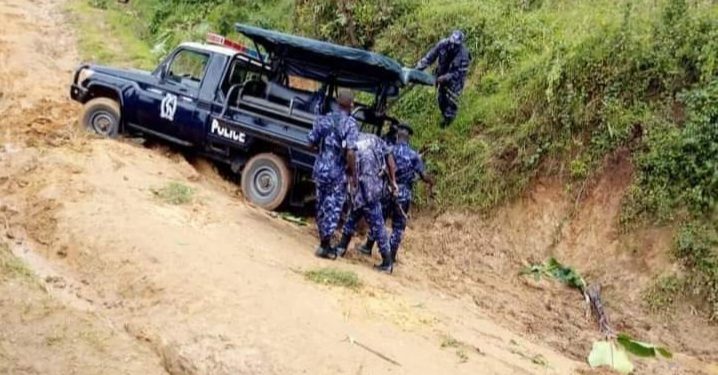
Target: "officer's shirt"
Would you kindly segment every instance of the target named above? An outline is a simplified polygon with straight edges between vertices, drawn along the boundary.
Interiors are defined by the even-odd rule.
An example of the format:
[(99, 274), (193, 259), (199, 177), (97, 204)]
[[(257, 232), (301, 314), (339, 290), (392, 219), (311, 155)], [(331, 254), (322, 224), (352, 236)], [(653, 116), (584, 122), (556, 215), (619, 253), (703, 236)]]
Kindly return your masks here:
[(364, 206), (368, 203), (379, 201), (382, 197), (385, 189), (384, 181), (387, 175), (386, 164), (386, 157), (390, 154), (391, 150), (389, 146), (380, 138), (374, 134), (360, 133), (356, 144), (357, 148), (357, 158), (356, 171), (358, 178), (358, 186), (353, 195), (353, 200), (354, 208), (359, 208)]
[(308, 135), (309, 142), (319, 148), (315, 162), (312, 176), (315, 183), (323, 184), (346, 183), (346, 162), (345, 151), (350, 149), (355, 150), (358, 135), (358, 131), (355, 119), (343, 112), (335, 112), (324, 116), (320, 116), (316, 119), (312, 129)]
[(399, 198), (404, 200), (407, 199), (411, 199), (412, 190), (416, 175), (422, 175), (425, 171), (425, 167), (420, 155), (407, 144), (409, 143), (400, 141), (397, 145), (393, 147), (393, 155), (396, 165), (396, 180), (399, 187)]
[(454, 44), (448, 38), (442, 40), (433, 47), (422, 59), (420, 66), (426, 67), (438, 59), (437, 66), (435, 70), (435, 74), (437, 78), (445, 74), (450, 74), (451, 78), (449, 83), (458, 88), (462, 87), (470, 66), (471, 56), (467, 48), (462, 44)]

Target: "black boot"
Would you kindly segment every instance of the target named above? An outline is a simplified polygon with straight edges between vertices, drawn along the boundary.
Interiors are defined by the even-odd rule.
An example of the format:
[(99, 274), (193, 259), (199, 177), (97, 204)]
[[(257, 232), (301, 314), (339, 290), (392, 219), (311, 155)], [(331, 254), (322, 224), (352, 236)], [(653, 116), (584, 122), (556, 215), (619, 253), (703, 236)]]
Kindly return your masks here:
[(339, 243), (336, 247), (335, 250), (338, 257), (342, 257), (345, 255), (352, 237), (351, 235), (343, 234), (341, 239)]
[(451, 124), (454, 120), (454, 118), (452, 117), (444, 117), (442, 122), (441, 122), (440, 126), (442, 129), (446, 128), (451, 125)]
[(371, 256), (373, 247), (375, 242), (372, 240), (367, 239), (366, 243), (359, 246), (357, 249), (360, 253), (364, 255)]
[(392, 248), (390, 256), (391, 255), (392, 264), (393, 264), (397, 262), (397, 257), (398, 249), (393, 249)]
[(315, 255), (319, 257), (333, 260), (337, 258), (336, 250), (331, 247), (330, 242), (330, 238), (326, 238), (321, 240), (320, 244), (315, 253)]
[(390, 254), (382, 254), (382, 263), (374, 266), (377, 271), (384, 272), (391, 274), (393, 271), (393, 263), (392, 263)]

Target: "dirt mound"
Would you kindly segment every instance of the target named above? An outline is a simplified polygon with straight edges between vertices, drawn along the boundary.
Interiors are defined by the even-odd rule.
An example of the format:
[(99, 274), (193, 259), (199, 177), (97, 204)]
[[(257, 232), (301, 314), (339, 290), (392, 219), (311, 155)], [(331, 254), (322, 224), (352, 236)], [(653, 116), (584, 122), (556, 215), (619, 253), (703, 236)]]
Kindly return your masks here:
[[(601, 339), (593, 318), (587, 315), (580, 294), (554, 282), (543, 280), (539, 282), (518, 275), (529, 263), (539, 263), (551, 255), (579, 270), (588, 281), (603, 285), (603, 297), (614, 329), (651, 341), (664, 343), (673, 349), (700, 358), (708, 363), (718, 360), (718, 332), (706, 321), (684, 310), (674, 317), (655, 316), (644, 308), (641, 293), (659, 275), (675, 268), (668, 256), (673, 236), (673, 228), (653, 228), (621, 235), (619, 222), (622, 200), (631, 182), (632, 166), (626, 152), (620, 152), (605, 161), (604, 175), (582, 187), (579, 196), (567, 193), (562, 182), (539, 180), (524, 198), (487, 217), (465, 214), (447, 214), (438, 218), (420, 217), (412, 226), (431, 229), (410, 231), (407, 236), (404, 259), (425, 273), (429, 282), (457, 295), (470, 294), (477, 305), (507, 327), (518, 328), (538, 341), (545, 342), (578, 360), (585, 358), (594, 340)], [(709, 368), (685, 359), (679, 367), (662, 362), (642, 362), (639, 367), (645, 371), (666, 371), (682, 373), (709, 372)]]
[(82, 141), (88, 139), (88, 133), (76, 125), (77, 121), (77, 106), (66, 101), (45, 99), (26, 108), (12, 108), (4, 112), (3, 119), (0, 123), (0, 141), (4, 142), (6, 148), (16, 146), (41, 147), (56, 147), (60, 146), (81, 147)]

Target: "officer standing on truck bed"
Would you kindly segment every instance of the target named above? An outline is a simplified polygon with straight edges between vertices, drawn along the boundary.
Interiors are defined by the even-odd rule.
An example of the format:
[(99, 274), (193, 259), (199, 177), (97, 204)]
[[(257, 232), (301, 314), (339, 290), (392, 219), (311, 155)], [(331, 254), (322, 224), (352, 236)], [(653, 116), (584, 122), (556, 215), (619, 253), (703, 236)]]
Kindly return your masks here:
[(466, 35), (461, 31), (456, 30), (449, 37), (438, 42), (419, 62), (415, 68), (419, 70), (424, 70), (438, 59), (437, 65), (435, 69), (436, 83), (438, 90), (437, 96), (438, 104), (443, 116), (443, 121), (440, 127), (446, 127), (454, 120), (457, 114), (459, 98), (462, 92), (471, 61), (470, 53), (463, 43)]
[(337, 255), (343, 256), (356, 229), (359, 220), (363, 216), (369, 226), (371, 232), (378, 242), (383, 263), (375, 266), (379, 271), (391, 273), (393, 268), (388, 237), (386, 231), (381, 202), (385, 188), (385, 181), (387, 181), (393, 192), (397, 191), (395, 179), (395, 163), (389, 146), (380, 138), (373, 134), (361, 133), (357, 142), (356, 169), (358, 184), (357, 188), (350, 193), (352, 209), (343, 230), (342, 238), (337, 248)]
[(347, 194), (347, 178), (351, 187), (355, 188), (357, 184), (355, 172), (355, 154), (358, 131), (356, 120), (350, 116), (353, 107), (354, 95), (350, 90), (340, 89), (337, 96), (339, 110), (326, 115), (317, 117), (309, 134), (308, 139), (313, 148), (318, 151), (315, 162), (312, 176), (316, 186), (316, 219), (320, 240), (320, 244), (316, 252), (317, 256), (327, 258), (336, 258), (336, 252), (331, 246), (331, 238), (338, 224)]
[[(390, 247), (392, 263), (396, 262), (396, 258), (403, 235), (407, 225), (408, 215), (411, 203), (414, 182), (417, 175), (429, 186), (429, 196), (433, 195), (434, 178), (426, 173), (423, 161), (419, 153), (412, 149), (409, 143), (410, 136), (413, 135), (413, 130), (409, 125), (400, 124), (396, 136), (396, 144), (392, 149), (392, 154), (396, 167), (395, 176), (398, 189), (396, 194), (390, 197), (390, 201), (384, 205), (387, 216), (391, 217), (392, 223), (392, 231), (390, 239)], [(373, 235), (369, 235), (366, 243), (358, 248), (360, 252), (370, 256), (375, 240)]]

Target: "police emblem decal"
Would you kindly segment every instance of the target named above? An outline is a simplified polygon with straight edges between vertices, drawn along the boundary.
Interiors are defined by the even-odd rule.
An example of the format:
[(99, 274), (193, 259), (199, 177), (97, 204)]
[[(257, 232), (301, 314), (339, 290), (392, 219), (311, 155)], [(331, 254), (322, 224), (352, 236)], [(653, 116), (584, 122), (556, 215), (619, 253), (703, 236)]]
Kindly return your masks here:
[(160, 113), (160, 117), (167, 120), (172, 121), (174, 120), (174, 116), (176, 111), (177, 103), (177, 96), (172, 94), (167, 93), (163, 99), (161, 103)]

